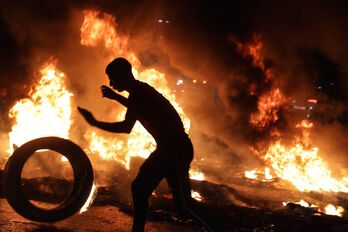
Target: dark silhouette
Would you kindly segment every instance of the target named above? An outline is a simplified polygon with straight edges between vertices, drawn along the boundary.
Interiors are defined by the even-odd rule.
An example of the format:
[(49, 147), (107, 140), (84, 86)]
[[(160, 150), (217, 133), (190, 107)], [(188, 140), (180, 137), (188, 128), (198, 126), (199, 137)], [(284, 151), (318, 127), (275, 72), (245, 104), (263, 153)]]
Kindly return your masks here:
[(111, 123), (97, 121), (89, 111), (78, 107), (79, 110), (86, 120), (91, 125), (107, 131), (121, 133), (130, 133), (136, 121), (140, 121), (143, 126), (154, 138), (157, 144), (157, 148), (142, 165), (136, 178), (132, 183), (132, 189), (134, 212), (133, 231), (144, 231), (144, 228), (148, 206), (148, 199), (152, 192), (164, 177), (172, 190), (174, 200), (177, 206), (194, 217), (210, 230), (213, 231), (193, 209), (194, 202), (191, 196), (191, 190), (189, 180), (189, 170), (190, 164), (193, 158), (193, 147), (190, 139), (185, 131), (180, 117), (170, 102), (152, 87), (135, 79), (131, 71), (131, 65), (125, 58), (117, 58), (107, 65), (106, 72), (110, 81), (110, 86), (119, 92), (124, 91), (130, 92), (128, 99), (116, 93), (110, 88), (103, 85), (101, 89), (104, 97), (117, 101), (128, 108), (124, 121)]

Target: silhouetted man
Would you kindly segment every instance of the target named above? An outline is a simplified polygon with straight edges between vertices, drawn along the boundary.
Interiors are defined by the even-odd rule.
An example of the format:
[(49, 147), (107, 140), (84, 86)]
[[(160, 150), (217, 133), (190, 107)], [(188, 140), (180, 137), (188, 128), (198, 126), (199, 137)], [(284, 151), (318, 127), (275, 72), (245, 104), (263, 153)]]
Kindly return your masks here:
[(81, 108), (77, 108), (87, 121), (91, 125), (110, 132), (125, 133), (130, 133), (137, 119), (154, 138), (157, 144), (157, 148), (142, 165), (136, 178), (132, 183), (132, 191), (134, 211), (133, 231), (144, 231), (144, 227), (148, 208), (148, 198), (162, 179), (166, 178), (172, 190), (174, 200), (176, 204), (201, 222), (208, 228), (210, 227), (192, 210), (192, 202), (190, 185), (189, 180), (189, 167), (193, 157), (193, 149), (191, 141), (185, 131), (180, 117), (170, 102), (152, 87), (135, 79), (131, 70), (131, 65), (125, 58), (117, 58), (107, 65), (106, 72), (110, 81), (110, 86), (119, 92), (126, 91), (130, 93), (128, 99), (116, 93), (107, 86), (102, 86), (102, 93), (104, 97), (117, 101), (128, 108), (124, 121), (111, 123), (97, 121), (90, 112)]

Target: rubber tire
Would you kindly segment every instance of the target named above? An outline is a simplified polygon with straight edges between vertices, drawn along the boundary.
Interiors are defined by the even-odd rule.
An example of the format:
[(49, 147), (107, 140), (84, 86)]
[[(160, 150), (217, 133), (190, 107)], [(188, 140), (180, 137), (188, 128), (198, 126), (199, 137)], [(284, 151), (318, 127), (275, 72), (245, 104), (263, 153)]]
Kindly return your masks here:
[[(56, 137), (44, 137), (29, 141), (17, 149), (8, 160), (4, 170), (4, 191), (8, 202), (17, 213), (28, 219), (41, 222), (53, 222), (62, 220), (67, 218), (78, 212), (87, 200), (92, 188), (93, 182), (93, 171), (92, 166), (85, 152), (77, 145), (69, 140)], [(69, 196), (56, 208), (49, 210), (39, 208), (30, 203), (25, 194), (21, 186), (21, 174), (24, 164), (33, 153), (40, 149), (46, 149), (53, 150), (65, 156), (69, 161), (73, 169), (74, 177), (74, 183), (73, 188)]]

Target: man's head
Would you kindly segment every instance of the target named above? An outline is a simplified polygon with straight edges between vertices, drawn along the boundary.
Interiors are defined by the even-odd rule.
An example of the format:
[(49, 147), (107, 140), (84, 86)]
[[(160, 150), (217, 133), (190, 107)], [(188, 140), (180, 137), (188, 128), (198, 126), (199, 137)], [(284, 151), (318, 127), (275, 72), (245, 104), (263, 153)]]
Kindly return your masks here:
[(124, 58), (120, 57), (115, 59), (107, 65), (106, 70), (106, 74), (108, 75), (110, 82), (110, 86), (114, 88), (115, 90), (120, 91), (129, 90), (129, 88), (133, 82), (134, 81), (134, 77), (132, 73), (132, 68), (131, 64)]

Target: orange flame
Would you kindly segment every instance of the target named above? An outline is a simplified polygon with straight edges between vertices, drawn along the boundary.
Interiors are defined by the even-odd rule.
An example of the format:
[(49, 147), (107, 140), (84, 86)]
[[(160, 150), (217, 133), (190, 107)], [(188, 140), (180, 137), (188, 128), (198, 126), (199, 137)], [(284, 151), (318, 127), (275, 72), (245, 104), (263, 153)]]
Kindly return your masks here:
[[(274, 142), (268, 145), (265, 152), (254, 148), (250, 149), (259, 155), (266, 163), (272, 167), (274, 173), (279, 177), (290, 182), (301, 191), (309, 191), (348, 192), (348, 178), (344, 177), (340, 180), (333, 177), (328, 165), (319, 154), (319, 148), (312, 145), (310, 137), (310, 130), (314, 124), (306, 119), (294, 125), (301, 134), (295, 137), (290, 145), (284, 145), (282, 142), (282, 135), (278, 129), (273, 125), (279, 118), (278, 113), (280, 108), (286, 105), (290, 98), (285, 97), (279, 88), (278, 89), (273, 82), (271, 90), (261, 95), (258, 100), (258, 112), (250, 114), (249, 123), (259, 131), (264, 131), (266, 128), (270, 129), (270, 135)], [(252, 57), (253, 65), (263, 70), (266, 77), (266, 81), (273, 80), (273, 76), (272, 69), (265, 67), (263, 59), (261, 55), (262, 44), (260, 40), (260, 36), (254, 36), (251, 42), (244, 44), (233, 38), (229, 39), (236, 44), (237, 51), (245, 57)], [(257, 179), (257, 170), (245, 171), (246, 178)], [(316, 104), (317, 99), (311, 99), (307, 101)]]
[(269, 146), (264, 159), (267, 163), (271, 165), (277, 176), (292, 183), (298, 189), (301, 191), (309, 191), (348, 192), (347, 182), (346, 179), (338, 180), (333, 177), (327, 163), (318, 155), (319, 147), (311, 146), (311, 142), (309, 138), (310, 134), (307, 130), (313, 125), (307, 121), (304, 121), (296, 126), (300, 129), (308, 129), (303, 131), (301, 136), (295, 139), (293, 146), (287, 146), (282, 144), (281, 141), (277, 141)]
[(57, 136), (65, 138), (69, 138), (69, 131), (71, 123), (70, 117), (71, 115), (71, 106), (70, 99), (73, 94), (67, 90), (65, 82), (65, 74), (56, 68), (55, 61), (42, 67), (40, 71), (41, 77), (36, 86), (29, 92), (29, 97), (19, 100), (10, 110), (9, 117), (15, 119), (15, 122), (9, 135), (9, 153), (13, 153), (13, 145), (19, 146), (26, 142), (39, 137), (48, 136)]
[[(119, 55), (126, 57), (133, 65), (133, 73), (136, 79), (146, 82), (155, 88), (170, 101), (179, 114), (183, 122), (186, 132), (188, 132), (190, 127), (190, 120), (185, 114), (183, 110), (177, 102), (175, 96), (171, 91), (165, 78), (164, 74), (154, 69), (149, 69), (139, 72), (138, 70), (140, 63), (136, 57), (127, 47), (127, 37), (119, 35), (116, 31), (116, 19), (111, 15), (94, 11), (84, 11), (85, 18), (81, 30), (81, 45), (94, 46), (103, 41), (105, 47), (110, 53), (110, 58)], [(90, 151), (98, 153), (104, 159), (113, 159), (124, 165), (128, 170), (130, 163), (131, 157), (140, 157), (147, 158), (150, 154), (156, 148), (156, 144), (154, 140), (142, 126), (138, 121), (129, 136), (105, 137), (99, 131), (89, 130), (86, 136), (90, 141)], [(119, 112), (115, 112), (115, 119), (122, 120), (126, 111), (125, 109)]]
[(275, 88), (270, 90), (270, 91), (259, 97), (258, 104), (258, 112), (251, 114), (250, 119), (250, 124), (257, 128), (260, 132), (261, 131), (266, 128), (270, 124), (275, 122), (279, 119), (277, 114), (279, 110), (279, 108), (288, 102), (288, 100), (281, 92), (279, 88)]

